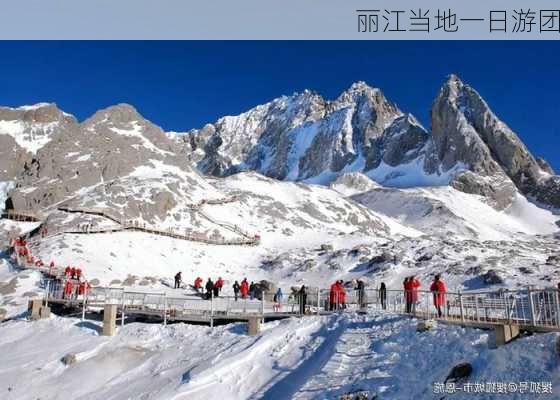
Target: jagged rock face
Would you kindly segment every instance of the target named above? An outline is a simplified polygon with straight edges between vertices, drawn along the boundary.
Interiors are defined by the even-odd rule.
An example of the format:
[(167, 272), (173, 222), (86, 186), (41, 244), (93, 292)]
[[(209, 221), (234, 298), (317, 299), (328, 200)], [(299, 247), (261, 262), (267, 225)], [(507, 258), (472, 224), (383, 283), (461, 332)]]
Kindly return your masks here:
[(365, 171), (368, 171), (377, 168), (381, 162), (394, 167), (402, 164), (406, 164), (416, 159), (425, 152), (427, 146), (430, 140), (430, 135), (419, 123), (412, 115), (408, 114), (395, 119), (382, 135), (378, 137), (374, 140), (370, 151), (367, 152), (367, 159)]
[(61, 130), (51, 137), (49, 142), (39, 149), (30, 162), (26, 163), (22, 172), (18, 177), (16, 188), (9, 193), (9, 200), (14, 209), (33, 210), (43, 209), (73, 196), (81, 190), (90, 189), (101, 183), (107, 183), (127, 176), (136, 170), (158, 162), (162, 165), (178, 167), (181, 171), (189, 171), (196, 176), (186, 161), (175, 153), (176, 147), (161, 129), (143, 118), (130, 105), (118, 105), (98, 112), (93, 116), (81, 124), (73, 124), (70, 129)]
[(0, 181), (7, 181), (15, 179), (16, 175), (20, 172), (27, 161), (30, 160), (28, 153), (18, 145), (13, 137), (5, 134), (0, 134)]
[[(486, 143), (472, 121), (476, 113), (485, 113), (484, 103), (468, 97), (479, 97), (476, 93), (466, 86), (455, 76), (451, 76), (440, 91), (432, 106), (431, 112), (432, 132), (435, 147), (441, 164), (441, 168), (446, 171), (459, 165), (470, 171), (457, 174), (451, 184), (459, 190), (469, 193), (482, 195), (486, 197), (498, 208), (504, 209), (512, 203), (515, 192), (515, 187), (493, 156), (492, 150)], [(491, 123), (495, 126), (496, 122)]]
[(349, 196), (375, 189), (382, 187), (376, 183), (372, 180), (363, 174), (356, 172), (344, 174), (335, 179), (329, 186), (332, 189), (340, 193), (345, 196)]
[(545, 172), (552, 175), (555, 175), (555, 171), (545, 159), (539, 157), (535, 159), (541, 169)]
[(546, 161), (535, 159), (516, 134), (493, 113), (487, 104), (476, 91), (452, 75), (443, 86), (431, 109), (432, 132), (435, 145), (443, 170), (447, 170), (461, 163), (471, 173), (458, 175), (452, 185), (457, 188), (469, 193), (481, 194), (491, 199), (498, 208), (505, 208), (512, 202), (516, 188), (525, 194), (533, 196), (538, 200), (556, 206), (560, 206), (560, 192), (556, 191), (555, 178), (548, 176), (553, 172)]
[(7, 180), (13, 180), (16, 176), (31, 159), (36, 152), (61, 132), (73, 129), (77, 124), (75, 118), (61, 111), (53, 104), (42, 103), (36, 105), (16, 108), (0, 107), (0, 181)]
[[(206, 125), (202, 130), (189, 132), (183, 139), (184, 150), (189, 158), (204, 173), (221, 176), (248, 169), (279, 179), (300, 180), (317, 176), (326, 171), (338, 172), (356, 162), (355, 168), (363, 170), (367, 163), (372, 166), (379, 163), (383, 157), (379, 148), (380, 142), (385, 143), (409, 128), (412, 132), (409, 137), (394, 140), (395, 146), (415, 147), (427, 134), (414, 118), (407, 116), (396, 122), (403, 114), (396, 106), (387, 100), (381, 91), (359, 81), (333, 101), (327, 101), (318, 95), (308, 91), (288, 97), (282, 97), (235, 117), (225, 117), (212, 124)], [(386, 156), (390, 164), (399, 158), (394, 151), (389, 150)]]

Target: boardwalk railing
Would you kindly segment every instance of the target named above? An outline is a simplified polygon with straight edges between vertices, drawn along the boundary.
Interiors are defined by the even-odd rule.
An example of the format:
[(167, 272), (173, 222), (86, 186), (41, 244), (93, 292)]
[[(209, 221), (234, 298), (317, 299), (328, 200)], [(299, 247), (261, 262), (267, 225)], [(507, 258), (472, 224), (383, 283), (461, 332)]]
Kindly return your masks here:
[(298, 294), (284, 295), (280, 301), (272, 302), (268, 294), (259, 299), (241, 298), (236, 299), (232, 296), (211, 297), (207, 300), (195, 295), (173, 295), (145, 291), (126, 290), (122, 288), (100, 287), (92, 288), (85, 298), (78, 295), (77, 289), (78, 285), (74, 285), (74, 292), (64, 297), (62, 280), (48, 280), (46, 295), (47, 301), (86, 303), (91, 307), (102, 307), (106, 304), (115, 304), (128, 312), (163, 315), (164, 319), (187, 320), (208, 320), (220, 318), (242, 319), (252, 315), (261, 315), (268, 318), (277, 315), (325, 314), (330, 312), (363, 311), (370, 309), (400, 314), (406, 314), (426, 319), (435, 319), (479, 326), (488, 326), (508, 324), (531, 330), (560, 331), (560, 292), (555, 289), (530, 289), (510, 291), (506, 290), (473, 292), (447, 292), (443, 301), (440, 316), (434, 304), (434, 293), (427, 291), (417, 291), (418, 297), (407, 313), (407, 300), (411, 295), (401, 290), (387, 290), (384, 298), (377, 289), (367, 289), (361, 292), (357, 290), (347, 289), (344, 302), (326, 290), (311, 289), (306, 296), (305, 306), (301, 304), (301, 298)]
[[(412, 302), (410, 313), (422, 318), (439, 319), (481, 325), (512, 324), (528, 328), (560, 330), (560, 291), (552, 288), (548, 289), (529, 289), (468, 292), (445, 292), (441, 308), (441, 317), (434, 303), (434, 293), (429, 291), (417, 291), (417, 300)], [(385, 309), (397, 313), (406, 313), (407, 298), (412, 295), (401, 290), (386, 290)], [(379, 290), (365, 290), (365, 301), (368, 307), (383, 309)]]
[(44, 216), (38, 213), (23, 211), (14, 210), (10, 209), (3, 213), (2, 214), (2, 218), (4, 218), (22, 222), (40, 222), (44, 220)]
[(63, 206), (57, 208), (61, 211), (72, 213), (82, 213), (104, 217), (117, 223), (117, 226), (105, 227), (93, 227), (86, 224), (82, 229), (70, 230), (63, 231), (64, 233), (77, 234), (91, 234), (110, 233), (128, 230), (139, 231), (184, 240), (216, 245), (242, 245), (255, 246), (260, 244), (260, 236), (251, 234), (243, 230), (236, 225), (221, 221), (216, 220), (201, 209), (204, 204), (222, 204), (236, 201), (236, 197), (231, 198), (202, 201), (191, 208), (198, 211), (205, 218), (211, 222), (235, 233), (239, 234), (242, 238), (234, 239), (216, 238), (208, 237), (202, 234), (192, 233), (183, 234), (171, 229), (164, 230), (147, 226), (136, 221), (127, 220), (121, 216), (118, 216), (107, 210), (99, 208), (76, 207), (72, 208)]

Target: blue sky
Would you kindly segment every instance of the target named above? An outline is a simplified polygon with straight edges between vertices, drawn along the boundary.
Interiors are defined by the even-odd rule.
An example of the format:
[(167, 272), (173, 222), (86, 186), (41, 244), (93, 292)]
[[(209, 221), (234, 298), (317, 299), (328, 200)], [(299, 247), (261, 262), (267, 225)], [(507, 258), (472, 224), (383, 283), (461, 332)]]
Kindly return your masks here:
[(446, 76), (454, 72), (480, 92), (496, 113), (518, 133), (535, 155), (547, 158), (556, 169), (560, 171), (560, 77), (560, 41), (476, 42), (449, 41), (445, 42), (398, 42), (394, 41), (328, 42), (107, 42), (0, 42), (0, 105), (16, 106), (46, 101), (58, 103), (59, 107), (83, 120), (99, 109), (121, 102), (131, 103), (147, 118), (168, 130), (184, 131), (211, 122), (224, 115), (233, 115), (279, 96), (309, 88), (329, 99), (335, 98), (355, 81), (363, 80), (379, 88), (404, 111), (412, 112), (429, 128), (429, 107)]

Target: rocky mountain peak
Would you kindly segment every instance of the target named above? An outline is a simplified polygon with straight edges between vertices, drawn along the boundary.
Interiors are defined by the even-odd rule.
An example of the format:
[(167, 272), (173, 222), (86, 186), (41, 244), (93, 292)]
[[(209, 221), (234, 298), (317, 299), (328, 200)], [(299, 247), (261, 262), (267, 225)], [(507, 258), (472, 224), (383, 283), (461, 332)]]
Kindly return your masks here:
[(0, 107), (0, 121), (18, 121), (23, 123), (32, 124), (68, 123), (78, 123), (75, 117), (63, 111), (54, 103), (38, 103), (38, 104), (26, 106), (21, 106), (16, 108), (8, 107)]
[[(471, 173), (459, 175), (453, 184), (464, 191), (489, 196), (504, 208), (512, 201), (516, 186), (522, 193), (532, 195), (539, 199), (544, 199), (539, 188), (548, 177), (542, 174), (549, 175), (552, 170), (543, 163), (536, 160), (515, 132), (497, 117), (479, 93), (452, 74), (444, 84), (433, 104), (431, 111), (432, 133), (438, 155), (444, 170), (448, 170), (462, 164)], [(550, 202), (550, 193), (556, 185), (547, 185), (547, 202)]]
[(128, 104), (122, 103), (120, 104), (114, 105), (98, 111), (83, 123), (84, 126), (89, 127), (100, 124), (120, 126), (135, 122), (146, 121), (141, 114), (132, 106)]

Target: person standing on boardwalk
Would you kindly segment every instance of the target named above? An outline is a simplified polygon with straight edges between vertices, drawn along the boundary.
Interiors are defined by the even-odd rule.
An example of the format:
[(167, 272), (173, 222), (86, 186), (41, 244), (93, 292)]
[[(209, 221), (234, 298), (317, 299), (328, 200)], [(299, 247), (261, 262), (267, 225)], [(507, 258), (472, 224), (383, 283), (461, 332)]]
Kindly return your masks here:
[(299, 310), (301, 315), (304, 315), (305, 313), (306, 304), (307, 300), (307, 290), (304, 284), (302, 286), (298, 292)]
[(233, 288), (235, 299), (236, 302), (238, 299), (239, 294), (240, 290), (240, 286), (237, 279), (233, 285)]
[(345, 300), (346, 302), (346, 294), (344, 286), (344, 282), (343, 280), (339, 280), (338, 283), (339, 286), (338, 287), (339, 296), (340, 306), (343, 310), (344, 309), (346, 308)]
[(179, 272), (175, 275), (174, 279), (175, 283), (174, 285), (174, 289), (176, 289), (180, 288), (181, 283), (182, 279), (181, 272)]
[(419, 297), (418, 290), (421, 285), (419, 281), (420, 280), (417, 280), (415, 276), (412, 276), (409, 281), (410, 293), (410, 312), (413, 314), (417, 313), (416, 312), (416, 306), (419, 300)]
[(361, 309), (366, 307), (365, 296), (365, 285), (363, 281), (358, 279), (356, 289), (357, 293), (358, 305)]
[(281, 288), (278, 288), (278, 289), (274, 296), (273, 300), (274, 302), (273, 311), (277, 312), (281, 311), (282, 304), (283, 298), (283, 294)]
[(214, 284), (210, 277), (208, 280), (205, 286), (206, 290), (206, 297), (207, 299), (211, 299), (213, 294), (214, 286)]
[(329, 310), (334, 312), (337, 308), (338, 310), (339, 298), (339, 290), (338, 281), (336, 281), (336, 282), (332, 284), (330, 288), (329, 299), (329, 306), (330, 304)]
[(412, 278), (410, 277), (406, 277), (403, 282), (404, 295), (405, 305), (405, 311), (406, 313), (410, 313), (411, 309), (411, 289), (410, 285)]
[(194, 282), (194, 288), (198, 294), (200, 291), (202, 287), (202, 282), (203, 282), (202, 278), (198, 277), (197, 277)]
[(430, 291), (433, 293), (433, 297), (434, 305), (440, 318), (442, 317), (442, 312), (441, 308), (445, 303), (445, 296), (446, 290), (445, 285), (441, 278), (440, 274), (437, 274), (434, 279), (430, 287)]
[(251, 281), (250, 285), (249, 286), (249, 296), (251, 300), (253, 300), (255, 295), (255, 287), (254, 282)]
[(243, 299), (247, 298), (249, 291), (249, 285), (246, 278), (244, 278), (240, 286), (240, 290), (242, 299)]
[(218, 292), (222, 292), (221, 291), (223, 287), (224, 281), (222, 278), (222, 277), (219, 277), (215, 283), (215, 285), (218, 290)]
[(386, 286), (384, 282), (381, 282), (379, 290), (379, 296), (381, 304), (383, 310), (386, 310), (386, 301), (387, 295)]

